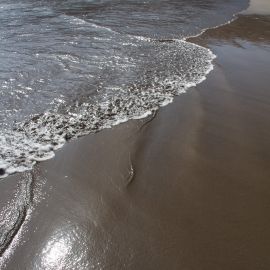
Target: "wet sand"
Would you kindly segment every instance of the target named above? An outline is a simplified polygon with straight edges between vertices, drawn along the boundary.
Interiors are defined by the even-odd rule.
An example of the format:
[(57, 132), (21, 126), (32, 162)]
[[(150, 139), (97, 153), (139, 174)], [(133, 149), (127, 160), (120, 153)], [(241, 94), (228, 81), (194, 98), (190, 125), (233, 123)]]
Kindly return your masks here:
[[(126, 123), (110, 129), (72, 141), (57, 153), (55, 158), (36, 166), (31, 176), (36, 186), (41, 181), (40, 193), (43, 198), (36, 206), (18, 244), (4, 268), (9, 269), (170, 269), (240, 270), (270, 269), (270, 91), (269, 87), (270, 47), (270, 16), (241, 15), (234, 23), (208, 31), (191, 41), (209, 47), (218, 57), (215, 61), (215, 68), (204, 82), (176, 99), (172, 104), (159, 110), (155, 117)], [(11, 176), (1, 183), (1, 204), (9, 195), (19, 179), (29, 174)]]

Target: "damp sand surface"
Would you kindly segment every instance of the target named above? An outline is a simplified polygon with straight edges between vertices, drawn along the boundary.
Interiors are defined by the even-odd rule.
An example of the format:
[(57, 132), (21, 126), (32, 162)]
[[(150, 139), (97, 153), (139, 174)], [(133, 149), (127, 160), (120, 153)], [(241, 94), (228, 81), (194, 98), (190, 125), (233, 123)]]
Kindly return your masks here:
[[(241, 16), (231, 24), (207, 31), (202, 36), (189, 40), (211, 49), (217, 56), (214, 69), (205, 81), (179, 97), (170, 105), (159, 110), (157, 114), (141, 120), (133, 120), (110, 129), (72, 141), (59, 151), (54, 159), (36, 165), (31, 176), (35, 183), (45, 180), (42, 189), (43, 198), (35, 207), (31, 218), (22, 234), (21, 240), (2, 266), (6, 269), (195, 269), (224, 269), (240, 270), (269, 269), (270, 225), (270, 181), (270, 115), (269, 69), (270, 63), (270, 16), (250, 14)], [(3, 198), (7, 200), (17, 183), (30, 175), (25, 173), (9, 177), (1, 183), (1, 207)]]

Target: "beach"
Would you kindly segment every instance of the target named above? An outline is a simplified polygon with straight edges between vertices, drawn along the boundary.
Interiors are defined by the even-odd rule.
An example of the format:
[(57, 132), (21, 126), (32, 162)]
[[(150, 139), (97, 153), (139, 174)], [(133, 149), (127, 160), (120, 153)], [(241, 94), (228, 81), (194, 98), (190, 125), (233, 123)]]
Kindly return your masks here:
[(173, 102), (143, 119), (133, 120), (69, 142), (57, 152), (54, 158), (35, 165), (32, 171), (11, 175), (0, 182), (0, 208), (4, 209), (16, 190), (23, 188), (21, 183), (28, 183), (27, 191), (32, 194), (19, 216), (24, 221), (16, 227), (16, 217), (7, 249), (2, 250), (1, 268), (6, 269), (127, 269), (239, 270), (270, 269), (270, 228), (270, 93), (269, 88), (270, 46), (270, 7), (267, 1), (261, 1), (264, 7), (260, 9), (260, 1), (251, 1), (250, 9), (242, 13), (232, 22), (216, 28), (207, 30), (201, 35), (188, 39), (188, 41), (210, 49), (217, 57), (214, 61), (214, 67), (203, 82), (174, 98)]

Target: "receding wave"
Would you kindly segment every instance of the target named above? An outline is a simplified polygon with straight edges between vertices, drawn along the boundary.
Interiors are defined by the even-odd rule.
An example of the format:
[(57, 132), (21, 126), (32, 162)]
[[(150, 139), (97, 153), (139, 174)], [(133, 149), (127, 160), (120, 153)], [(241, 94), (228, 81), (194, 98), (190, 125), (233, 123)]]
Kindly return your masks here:
[[(54, 151), (63, 146), (67, 140), (102, 130), (126, 121), (130, 119), (138, 119), (146, 116), (157, 110), (160, 106), (164, 106), (172, 101), (174, 96), (184, 93), (189, 87), (194, 86), (204, 80), (206, 75), (212, 68), (212, 61), (215, 55), (207, 49), (187, 42), (177, 40), (166, 42), (159, 40), (153, 40), (152, 43), (159, 43), (154, 46), (162, 46), (164, 50), (162, 55), (152, 55), (150, 67), (145, 73), (140, 80), (135, 83), (124, 88), (119, 87), (110, 90), (110, 95), (94, 100), (85, 100), (81, 103), (65, 107), (63, 112), (48, 111), (20, 124), (11, 131), (5, 131), (0, 133), (0, 143), (2, 147), (0, 166), (2, 178), (10, 174), (31, 169), (36, 162), (54, 157)], [(155, 63), (159, 63), (159, 67), (151, 65)]]

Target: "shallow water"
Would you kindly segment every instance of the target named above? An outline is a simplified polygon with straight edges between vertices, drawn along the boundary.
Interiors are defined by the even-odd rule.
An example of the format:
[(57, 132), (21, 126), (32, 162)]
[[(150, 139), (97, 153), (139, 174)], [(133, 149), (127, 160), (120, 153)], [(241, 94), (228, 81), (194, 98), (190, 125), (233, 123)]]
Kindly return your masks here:
[(172, 101), (173, 97), (182, 93), (203, 80), (212, 67), (213, 54), (207, 49), (184, 41), (186, 37), (200, 33), (204, 29), (218, 25), (231, 19), (233, 14), (243, 9), (247, 1), (202, 0), (184, 1), (162, 0), (134, 1), (112, 1), (33, 1), (2, 1), (0, 7), (0, 55), (1, 59), (0, 72), (0, 143), (1, 147), (0, 160), (0, 177), (31, 168), (35, 162), (53, 157), (54, 151), (63, 145), (69, 139), (100, 130), (130, 119), (143, 117)]

